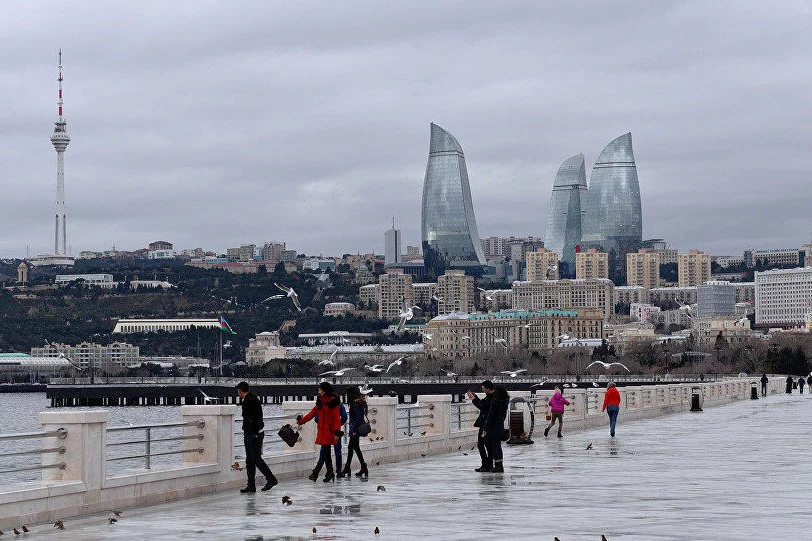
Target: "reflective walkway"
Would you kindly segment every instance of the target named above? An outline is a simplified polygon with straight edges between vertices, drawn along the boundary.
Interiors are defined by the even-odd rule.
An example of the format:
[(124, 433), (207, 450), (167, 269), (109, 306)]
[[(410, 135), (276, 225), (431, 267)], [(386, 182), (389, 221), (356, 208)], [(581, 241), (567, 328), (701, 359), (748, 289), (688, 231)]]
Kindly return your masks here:
[[(537, 426), (534, 445), (506, 448), (506, 474), (479, 474), (473, 471), (479, 462), (476, 450), (377, 467), (373, 463), (369, 482), (341, 480), (329, 485), (289, 479), (268, 493), (245, 496), (231, 491), (147, 508), (125, 509), (117, 524), (107, 525), (107, 514), (66, 520), (64, 532), (47, 525), (34, 526), (26, 538), (54, 536), (68, 540), (161, 538), (266, 540), (273, 539), (539, 539), (584, 540), (641, 540), (812, 539), (812, 424), (812, 396), (795, 394), (708, 408), (704, 413), (687, 413), (625, 424), (621, 413), (616, 439), (608, 438), (608, 429), (566, 433), (564, 438), (544, 438)], [(282, 495), (292, 497), (292, 506), (282, 506)], [(378, 493), (376, 486), (383, 485), (387, 491)]]

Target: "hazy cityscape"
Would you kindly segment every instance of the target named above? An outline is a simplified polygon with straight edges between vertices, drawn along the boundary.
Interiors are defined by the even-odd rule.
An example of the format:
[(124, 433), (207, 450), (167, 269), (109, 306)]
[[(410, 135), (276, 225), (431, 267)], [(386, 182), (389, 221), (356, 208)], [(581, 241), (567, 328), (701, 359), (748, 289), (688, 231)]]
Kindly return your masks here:
[[(446, 539), (543, 535), (557, 539), (650, 539), (673, 527), (663, 539), (730, 538), (758, 520), (772, 532), (800, 539), (790, 511), (770, 502), (736, 483), (789, 472), (808, 479), (797, 430), (812, 388), (812, 219), (809, 212), (808, 6), (743, 2), (547, 6), (531, 2), (304, 5), (269, 2), (67, 5), (13, 1), (3, 7), (11, 23), (0, 35), (1, 124), (0, 281), (0, 473), (22, 492), (0, 501), (0, 529), (89, 538), (90, 521), (62, 534), (67, 518), (107, 521), (107, 538), (168, 535), (177, 524), (177, 538), (312, 538), (406, 538), (421, 534)], [(282, 505), (300, 518), (261, 511), (253, 474), (264, 453), (285, 489)], [(144, 509), (195, 496), (206, 512), (232, 514), (215, 526), (182, 523), (196, 503), (179, 504), (147, 518)], [(535, 502), (550, 489), (576, 489), (575, 504), (556, 503), (568, 523), (561, 530)], [(517, 523), (498, 529), (502, 516), (472, 509), (477, 497), (497, 508), (511, 501)], [(223, 503), (218, 493), (238, 487), (248, 475), (248, 506)], [(341, 475), (341, 441), (360, 459), (361, 473)], [(660, 503), (656, 494), (695, 472), (710, 472)], [(697, 496), (730, 515), (724, 524), (695, 508)], [(352, 413), (333, 432), (327, 399)], [(327, 455), (325, 483), (302, 481), (318, 451), (315, 480)], [(463, 470), (471, 501), (448, 491)], [(467, 457), (478, 448), (482, 464), (472, 485)], [(477, 534), (449, 525), (476, 513)], [(270, 536), (253, 517), (268, 515), (281, 528)], [(760, 451), (768, 433), (777, 463)], [(431, 498), (405, 501), (403, 487)], [(143, 528), (127, 525), (128, 513), (143, 519)], [(279, 480), (260, 468), (270, 491)], [(605, 491), (591, 486), (605, 474)], [(410, 479), (410, 465), (426, 479)]]

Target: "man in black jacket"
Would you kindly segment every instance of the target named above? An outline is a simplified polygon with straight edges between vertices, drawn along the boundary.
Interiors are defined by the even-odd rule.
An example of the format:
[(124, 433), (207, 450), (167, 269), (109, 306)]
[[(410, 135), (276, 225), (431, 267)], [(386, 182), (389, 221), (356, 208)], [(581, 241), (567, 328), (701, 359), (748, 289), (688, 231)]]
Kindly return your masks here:
[(488, 448), (488, 444), (482, 433), (482, 428), (491, 406), (492, 396), (494, 385), (489, 379), (482, 382), (482, 390), (486, 395), (483, 399), (479, 399), (473, 392), (469, 391), (467, 395), (474, 405), (479, 410), (479, 414), (473, 426), (479, 428), (477, 440), (477, 445), (481, 458), (482, 465), (474, 470), (478, 472), (487, 472), (491, 471), (493, 465)]
[(246, 457), (247, 486), (239, 491), (243, 493), (251, 493), (256, 492), (255, 476), (257, 467), (266, 479), (266, 483), (260, 490), (266, 491), (277, 485), (278, 481), (262, 457), (262, 450), (264, 435), (264, 424), (261, 404), (258, 398), (251, 392), (248, 382), (242, 381), (237, 386), (237, 393), (242, 401), (242, 409), (244, 440)]

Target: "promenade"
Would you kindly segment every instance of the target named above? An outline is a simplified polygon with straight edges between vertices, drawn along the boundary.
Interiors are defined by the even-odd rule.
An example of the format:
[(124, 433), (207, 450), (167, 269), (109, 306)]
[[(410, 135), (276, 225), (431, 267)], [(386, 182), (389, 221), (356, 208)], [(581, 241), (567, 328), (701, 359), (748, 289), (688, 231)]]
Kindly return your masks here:
[[(812, 537), (812, 517), (807, 506), (812, 490), (812, 438), (807, 421), (812, 413), (812, 396), (796, 394), (776, 395), (756, 401), (744, 400), (694, 413), (680, 413), (646, 420), (627, 421), (620, 415), (616, 439), (610, 438), (605, 427), (565, 433), (564, 439), (542, 437), (543, 425), (534, 432), (535, 446), (505, 446), (505, 474), (480, 474), (472, 471), (479, 463), (478, 453), (469, 446), (458, 452), (377, 466), (371, 463), (369, 482), (342, 479), (327, 485), (305, 479), (286, 480), (269, 492), (243, 496), (235, 490), (154, 506), (125, 509), (115, 525), (107, 524), (109, 513), (66, 519), (63, 532), (49, 524), (32, 526), (27, 538), (51, 537), (66, 540), (107, 539), (295, 539), (523, 539), (600, 540), (603, 533), (608, 540), (662, 541), (667, 540), (804, 539)], [(283, 494), (294, 500), (290, 507), (281, 504)], [(383, 484), (385, 492), (375, 490)]]

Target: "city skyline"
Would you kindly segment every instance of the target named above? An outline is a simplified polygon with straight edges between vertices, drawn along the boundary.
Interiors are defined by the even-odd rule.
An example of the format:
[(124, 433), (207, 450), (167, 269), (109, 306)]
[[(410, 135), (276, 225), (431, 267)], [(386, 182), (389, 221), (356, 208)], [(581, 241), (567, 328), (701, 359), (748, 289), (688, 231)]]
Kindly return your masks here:
[[(180, 249), (200, 246), (218, 251), (245, 242), (282, 238), (304, 254), (383, 251), (382, 229), (396, 216), (406, 245), (420, 244), (420, 190), (425, 164), (425, 123), (436, 120), (464, 141), (480, 236), (542, 235), (555, 172), (563, 157), (601, 146), (614, 135), (632, 130), (643, 183), (645, 237), (663, 237), (682, 251), (695, 247), (713, 254), (736, 254), (747, 248), (795, 247), (809, 241), (811, 224), (802, 187), (812, 163), (803, 150), (810, 138), (806, 96), (809, 81), (804, 9), (794, 4), (781, 9), (721, 2), (710, 6), (655, 6), (623, 1), (609, 6), (544, 6), (520, 2), (509, 11), (473, 1), (464, 9), (432, 5), (434, 16), (427, 21), (414, 6), (307, 7), (247, 2), (229, 6), (170, 5), (157, 10), (89, 5), (58, 10), (11, 1), (4, 8), (15, 25), (0, 37), (2, 63), (0, 181), (5, 188), (0, 207), (0, 258), (51, 252), (53, 233), (53, 149), (42, 141), (42, 131), (53, 123), (53, 56), (61, 46), (70, 59), (71, 133), (75, 139), (69, 160), (70, 250), (137, 249), (158, 238), (170, 239)], [(711, 20), (730, 21), (723, 33)]]

